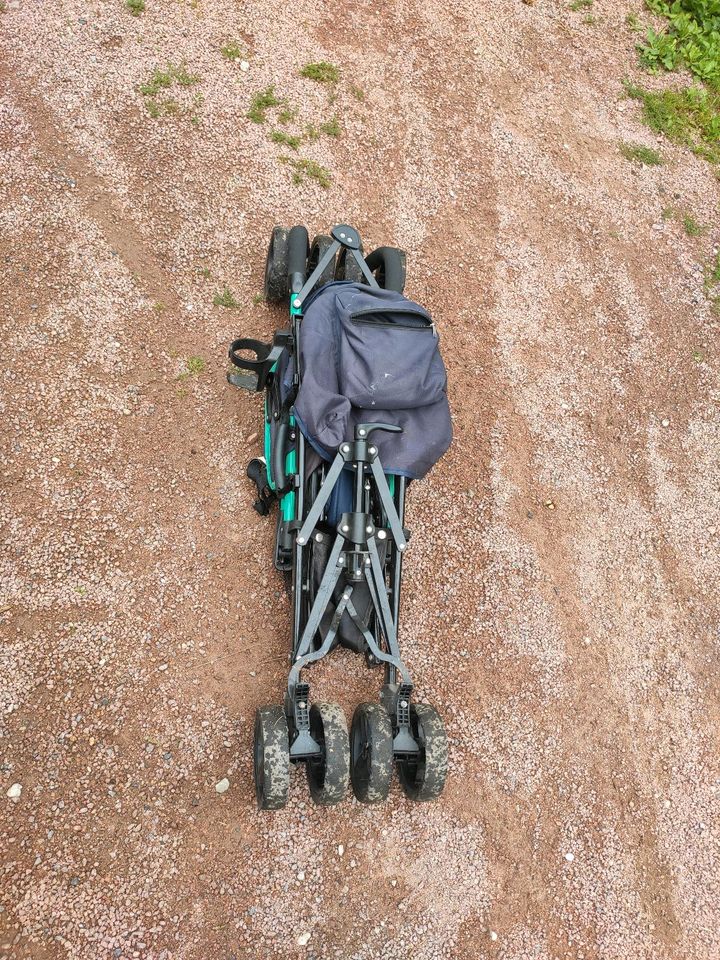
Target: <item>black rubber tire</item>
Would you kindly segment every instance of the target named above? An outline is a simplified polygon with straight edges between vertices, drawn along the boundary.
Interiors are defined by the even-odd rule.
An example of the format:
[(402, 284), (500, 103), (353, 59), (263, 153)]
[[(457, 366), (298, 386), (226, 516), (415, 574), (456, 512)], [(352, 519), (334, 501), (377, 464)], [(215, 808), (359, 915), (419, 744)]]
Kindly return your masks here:
[(348, 788), (350, 754), (348, 733), (346, 719), (339, 705), (332, 703), (317, 703), (310, 707), (310, 727), (312, 736), (322, 747), (322, 755), (319, 759), (306, 762), (307, 775), (311, 796), (315, 803), (325, 806), (337, 804), (344, 798)]
[(280, 809), (286, 805), (288, 797), (290, 774), (289, 737), (287, 721), (283, 706), (266, 706), (256, 710), (254, 745), (254, 769), (256, 796), (258, 807), (265, 810), (273, 810)]
[(410, 704), (410, 717), (412, 733), (422, 749), (418, 758), (403, 758), (398, 761), (398, 772), (402, 789), (409, 798), (416, 801), (430, 801), (438, 798), (442, 792), (446, 782), (448, 767), (448, 742), (443, 722), (436, 710), (428, 704)]
[[(361, 269), (352, 253), (347, 250), (347, 248), (341, 247), (336, 258), (335, 275), (335, 280), (345, 280), (362, 283), (366, 281)], [(363, 254), (362, 245), (361, 246), (359, 252)]]
[(402, 293), (404, 289), (406, 278), (406, 255), (404, 251), (393, 247), (380, 247), (370, 253), (365, 260), (367, 264), (381, 288), (395, 291)]
[[(307, 277), (309, 278), (322, 257), (334, 241), (330, 236), (321, 234), (314, 237), (310, 249), (307, 266)], [(335, 273), (335, 262), (336, 258), (333, 258), (324, 270), (313, 288), (316, 289), (334, 280)]]
[(280, 302), (287, 298), (288, 294), (288, 230), (277, 225), (272, 232), (266, 260), (264, 290), (264, 294), (266, 302)]
[(358, 800), (364, 803), (375, 804), (383, 802), (388, 796), (392, 777), (393, 757), (393, 746), (392, 725), (388, 712), (378, 703), (361, 703), (355, 710), (352, 721), (350, 739), (351, 761), (350, 771), (353, 789)]

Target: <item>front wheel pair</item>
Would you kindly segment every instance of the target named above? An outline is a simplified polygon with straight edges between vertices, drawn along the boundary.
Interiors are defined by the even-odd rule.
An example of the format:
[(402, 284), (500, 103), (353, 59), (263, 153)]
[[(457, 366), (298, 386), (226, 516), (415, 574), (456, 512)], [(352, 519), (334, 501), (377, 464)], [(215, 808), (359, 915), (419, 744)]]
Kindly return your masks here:
[[(334, 805), (345, 797), (349, 779), (358, 801), (371, 804), (383, 802), (389, 794), (393, 765), (393, 733), (389, 715), (379, 704), (363, 703), (355, 710), (349, 738), (344, 714), (338, 704), (313, 704), (310, 710), (311, 735), (321, 747), (321, 755), (305, 762), (312, 800), (321, 805)], [(439, 797), (445, 784), (448, 765), (448, 743), (443, 723), (437, 711), (428, 704), (411, 704), (410, 713), (411, 731), (420, 748), (418, 754), (399, 757), (397, 763), (400, 786), (409, 798), (418, 801), (429, 801)], [(289, 737), (286, 717), (283, 707), (263, 707), (256, 714), (254, 754), (257, 804), (262, 809), (279, 809), (287, 803), (290, 778)]]

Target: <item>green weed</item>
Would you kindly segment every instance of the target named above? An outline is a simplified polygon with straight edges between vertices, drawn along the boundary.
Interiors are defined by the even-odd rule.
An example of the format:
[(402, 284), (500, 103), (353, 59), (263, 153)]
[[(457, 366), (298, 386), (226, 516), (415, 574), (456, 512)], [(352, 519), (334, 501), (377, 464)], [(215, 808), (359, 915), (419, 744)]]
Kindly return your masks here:
[(270, 137), (274, 143), (286, 146), (295, 151), (297, 151), (302, 141), (300, 136), (287, 134), (283, 131), (277, 130), (272, 130)]
[(240, 303), (235, 298), (229, 288), (225, 287), (222, 293), (215, 296), (213, 301), (213, 305), (231, 309), (235, 309), (240, 307)]
[(205, 362), (203, 358), (198, 356), (188, 357), (186, 364), (186, 370), (188, 375), (193, 376), (198, 375), (204, 371), (205, 367)]
[(266, 121), (265, 111), (272, 107), (278, 106), (282, 103), (276, 96), (274, 90), (274, 86), (270, 86), (266, 90), (256, 93), (253, 98), (247, 116), (252, 121), (259, 124)]
[(140, 85), (139, 89), (142, 94), (146, 96), (154, 96), (158, 94), (161, 89), (166, 89), (171, 87), (173, 79), (172, 67), (169, 65), (166, 71), (156, 67), (148, 82)]
[(715, 0), (646, 0), (647, 6), (655, 13), (666, 18), (668, 22), (667, 29), (657, 32), (651, 26), (647, 31), (645, 43), (638, 45), (641, 61), (650, 70), (673, 70), (683, 66), (700, 80), (716, 88), (720, 88), (720, 4)]
[(321, 132), (330, 137), (339, 137), (341, 133), (341, 128), (337, 117), (333, 117), (331, 120), (321, 125), (320, 128)]
[(625, 19), (626, 26), (633, 32), (640, 32), (643, 28), (637, 16), (634, 12), (629, 12)]
[(360, 102), (364, 101), (365, 97), (364, 91), (360, 87), (354, 86), (350, 86), (350, 92), (355, 99)]
[(593, 0), (573, 0), (570, 4), (569, 9), (574, 12), (591, 7), (593, 4)]
[(664, 161), (661, 155), (654, 149), (641, 145), (621, 142), (619, 148), (621, 153), (627, 160), (640, 163), (647, 166), (655, 166), (662, 165)]
[(683, 215), (683, 226), (688, 236), (693, 237), (697, 237), (703, 234), (705, 228), (694, 219), (690, 214)]
[(229, 41), (220, 48), (221, 55), (226, 59), (232, 62), (242, 58), (245, 50), (235, 41)]
[(289, 123), (297, 117), (297, 109), (285, 106), (279, 113), (277, 118), (278, 122), (283, 125)]
[(127, 8), (133, 16), (139, 16), (145, 9), (145, 0), (126, 0), (126, 6)]
[(322, 83), (334, 84), (338, 82), (339, 78), (339, 70), (334, 64), (323, 61), (306, 64), (300, 71), (300, 76)]
[(280, 159), (290, 164), (294, 171), (293, 176), (293, 182), (297, 184), (303, 183), (305, 179), (315, 180), (323, 189), (328, 189), (331, 184), (331, 177), (330, 173), (327, 169), (316, 162), (305, 158), (293, 159), (285, 157)]

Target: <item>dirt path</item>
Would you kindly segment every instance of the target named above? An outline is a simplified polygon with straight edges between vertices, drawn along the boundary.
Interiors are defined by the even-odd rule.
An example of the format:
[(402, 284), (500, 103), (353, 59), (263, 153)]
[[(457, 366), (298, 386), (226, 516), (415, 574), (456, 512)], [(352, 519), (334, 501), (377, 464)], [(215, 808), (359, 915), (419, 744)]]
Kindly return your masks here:
[[(523, 960), (712, 960), (720, 957), (720, 822), (718, 724), (720, 476), (718, 324), (705, 295), (702, 270), (720, 239), (716, 224), (720, 189), (707, 164), (664, 143), (662, 168), (635, 167), (619, 155), (618, 141), (654, 143), (620, 88), (636, 63), (624, 5), (595, 0), (592, 25), (560, 3), (297, 3), (148, 0), (145, 14), (133, 18), (120, 0), (10, 0), (0, 18), (0, 297), (2, 334), (0, 559), (0, 957), (45, 960), (246, 958)], [(288, 630), (288, 600), (271, 564), (272, 523), (254, 514), (243, 466), (258, 449), (259, 403), (226, 387), (225, 350), (233, 335), (269, 335), (282, 316), (258, 302), (266, 239), (272, 224), (302, 222), (317, 232), (342, 219), (356, 224), (370, 247), (393, 242), (409, 251), (409, 293), (434, 311), (448, 368), (457, 442), (426, 481), (413, 485), (402, 641), (422, 696), (438, 703), (453, 741), (451, 780), (441, 803), (418, 809), (395, 789), (384, 808), (316, 809), (297, 775), (286, 812), (260, 816), (252, 801), (250, 750), (254, 708), (281, 696)], [(310, 179), (296, 185), (270, 130), (297, 132), (337, 116), (343, 132), (301, 148), (333, 175), (328, 191)], [(347, 707), (376, 695), (376, 677), (340, 653), (314, 683)], [(288, 127), (246, 119), (251, 98), (271, 84), (298, 114)], [(342, 77), (334, 92), (297, 75), (304, 62), (323, 59), (339, 64)], [(196, 79), (144, 95), (137, 88), (170, 62)], [(713, 226), (697, 239), (684, 235), (682, 213)], [(212, 304), (227, 285), (242, 306), (233, 311)], [(220, 52), (231, 39), (243, 49), (234, 62)]]

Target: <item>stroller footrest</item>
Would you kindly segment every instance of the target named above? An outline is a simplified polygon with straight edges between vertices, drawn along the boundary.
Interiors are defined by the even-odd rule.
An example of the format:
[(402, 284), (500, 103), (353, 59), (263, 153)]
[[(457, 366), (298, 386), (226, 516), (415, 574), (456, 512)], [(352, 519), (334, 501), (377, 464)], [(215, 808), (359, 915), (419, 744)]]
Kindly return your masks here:
[(252, 392), (258, 392), (261, 388), (259, 384), (259, 377), (257, 373), (241, 373), (233, 371), (227, 373), (227, 379), (230, 384), (236, 387), (248, 390)]

